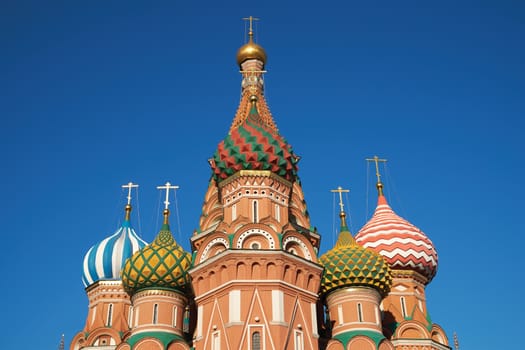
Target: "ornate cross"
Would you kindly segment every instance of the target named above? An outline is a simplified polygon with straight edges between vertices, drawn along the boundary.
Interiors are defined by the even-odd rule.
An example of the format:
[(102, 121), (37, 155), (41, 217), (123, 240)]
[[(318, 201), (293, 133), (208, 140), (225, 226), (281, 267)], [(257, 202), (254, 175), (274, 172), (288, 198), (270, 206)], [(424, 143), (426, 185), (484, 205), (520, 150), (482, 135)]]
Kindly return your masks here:
[(127, 197), (128, 203), (126, 204), (130, 205), (131, 199), (131, 194), (132, 188), (138, 188), (139, 186), (138, 184), (134, 184), (131, 182), (130, 182), (126, 185), (122, 185), (122, 188), (128, 188), (128, 195)]
[(178, 189), (179, 187), (180, 186), (171, 185), (170, 182), (165, 182), (167, 183), (163, 186), (157, 186), (157, 189), (162, 190), (166, 190), (166, 195), (164, 203), (165, 205), (165, 209), (168, 209), (169, 203), (170, 205), (169, 198), (169, 193), (170, 189)]
[(259, 19), (260, 18), (256, 18), (252, 16), (250, 16), (246, 18), (242, 18), (244, 19), (242, 20), (249, 21), (249, 33), (252, 34), (253, 32), (253, 21), (258, 21)]
[(379, 156), (374, 156), (373, 158), (369, 158), (365, 159), (368, 161), (372, 161), (375, 162), (376, 170), (377, 182), (380, 183), (381, 183), (380, 177), (381, 177), (379, 170), (379, 165), (378, 167), (379, 162), (381, 162), (386, 163), (387, 159), (381, 159), (377, 157)]
[(343, 211), (344, 213), (344, 206), (342, 197), (342, 193), (347, 193), (351, 190), (345, 190), (340, 186), (336, 189), (330, 191), (335, 193), (339, 193), (339, 198), (340, 200), (339, 205), (342, 213)]

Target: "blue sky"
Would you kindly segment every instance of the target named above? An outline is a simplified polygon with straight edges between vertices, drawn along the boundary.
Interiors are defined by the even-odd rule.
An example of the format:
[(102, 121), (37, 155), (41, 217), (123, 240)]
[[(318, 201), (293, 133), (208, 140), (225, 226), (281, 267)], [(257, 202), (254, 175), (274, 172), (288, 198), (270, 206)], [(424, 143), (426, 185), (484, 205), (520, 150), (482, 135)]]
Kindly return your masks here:
[(331, 248), (334, 240), (334, 198), (330, 190), (339, 186), (351, 189), (348, 205), (353, 234), (366, 222), (376, 203), (373, 172), (364, 159), (376, 155), (389, 159), (384, 174), (387, 198), (395, 211), (423, 230), (434, 243), (439, 255), (438, 275), (427, 288), (427, 304), (433, 321), (441, 325), (450, 337), (457, 332), (462, 349), (519, 347), (524, 306), (522, 292), (523, 199), (525, 87), (525, 5), (519, 1), (384, 1), (266, 2), (98, 1), (84, 2), (19, 0), (0, 3), (0, 101), (2, 162), (0, 208), (4, 247), (1, 255), (2, 347), (9, 348), (29, 341), (43, 349), (57, 348), (62, 332), (68, 342), (84, 326), (88, 303), (81, 280), (82, 257), (92, 245), (116, 231), (123, 217), (126, 193), (120, 187), (132, 180), (140, 185), (137, 199), (134, 195), (132, 223), (146, 241), (151, 241), (160, 227), (162, 198), (155, 187), (169, 181), (180, 186), (171, 225), (177, 240), (189, 250), (189, 237), (197, 225), (210, 173), (207, 161), (228, 130), (239, 102), (240, 78), (234, 55), (245, 39), (243, 16), (258, 16), (256, 39), (267, 51), (266, 97), (280, 131), (301, 157), (299, 172), (312, 222), (323, 235), (321, 253)]

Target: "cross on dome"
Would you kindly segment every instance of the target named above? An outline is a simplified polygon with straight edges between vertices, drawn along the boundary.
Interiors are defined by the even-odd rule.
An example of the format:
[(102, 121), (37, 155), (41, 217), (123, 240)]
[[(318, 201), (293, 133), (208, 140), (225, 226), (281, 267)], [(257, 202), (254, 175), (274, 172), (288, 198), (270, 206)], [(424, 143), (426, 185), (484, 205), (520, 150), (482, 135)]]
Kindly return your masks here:
[(138, 188), (138, 184), (134, 184), (131, 182), (130, 182), (126, 185), (122, 185), (122, 188), (128, 188), (127, 204), (125, 208), (126, 213), (125, 218), (126, 222), (130, 220), (131, 204), (131, 194), (132, 188)]
[(346, 219), (346, 215), (344, 211), (344, 206), (343, 202), (342, 193), (347, 193), (351, 191), (347, 189), (344, 189), (340, 186), (336, 189), (330, 191), (334, 193), (339, 193), (339, 199), (340, 213), (339, 215), (341, 219), (341, 227), (347, 229)]
[(122, 185), (122, 188), (128, 188), (128, 193), (127, 200), (128, 200), (127, 204), (130, 205), (131, 201), (131, 194), (132, 188), (138, 188), (139, 186), (138, 184), (134, 184), (131, 182), (130, 182), (126, 185)]
[(157, 189), (162, 190), (166, 190), (166, 195), (164, 203), (165, 205), (165, 210), (169, 210), (169, 208), (168, 208), (170, 203), (169, 200), (169, 192), (171, 189), (175, 189), (174, 190), (179, 188), (179, 186), (173, 185), (172, 186), (170, 182), (165, 182), (167, 183), (163, 186), (157, 186)]
[(243, 18), (243, 20), (248, 21), (249, 21), (249, 35), (252, 36), (253, 34), (253, 21), (257, 21), (260, 19), (252, 16), (250, 16), (248, 17)]
[(376, 155), (372, 158), (366, 158), (366, 161), (371, 162), (375, 162), (376, 171), (377, 183), (376, 187), (377, 187), (380, 196), (384, 195), (383, 194), (383, 185), (381, 181), (381, 176), (379, 170), (379, 162), (381, 162), (386, 163), (387, 159), (381, 159)]

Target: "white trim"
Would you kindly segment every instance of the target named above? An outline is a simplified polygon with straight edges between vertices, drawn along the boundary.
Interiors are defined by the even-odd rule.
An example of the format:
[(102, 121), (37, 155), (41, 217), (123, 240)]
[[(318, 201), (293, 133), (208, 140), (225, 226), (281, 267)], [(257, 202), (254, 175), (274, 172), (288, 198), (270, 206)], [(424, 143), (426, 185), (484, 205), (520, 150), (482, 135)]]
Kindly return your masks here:
[(233, 290), (229, 292), (229, 322), (232, 323), (237, 322), (241, 322), (241, 291), (239, 290)]
[(285, 321), (284, 316), (284, 295), (283, 291), (277, 290), (272, 290), (272, 322), (283, 322)]

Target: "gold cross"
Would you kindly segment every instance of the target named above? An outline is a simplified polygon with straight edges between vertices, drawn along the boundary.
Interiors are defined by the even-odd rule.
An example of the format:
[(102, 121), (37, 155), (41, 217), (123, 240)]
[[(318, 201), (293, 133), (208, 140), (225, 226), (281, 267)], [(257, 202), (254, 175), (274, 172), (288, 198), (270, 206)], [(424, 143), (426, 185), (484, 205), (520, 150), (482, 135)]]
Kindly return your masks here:
[(377, 157), (379, 156), (375, 156), (372, 158), (368, 158), (365, 160), (370, 161), (371, 161), (375, 162), (376, 170), (377, 182), (380, 183), (381, 183), (381, 179), (380, 178), (381, 176), (379, 172), (379, 168), (378, 163), (381, 162), (386, 163), (387, 159), (381, 159)]
[(252, 16), (250, 16), (246, 18), (242, 18), (244, 19), (242, 20), (249, 21), (249, 33), (250, 35), (253, 34), (253, 21), (258, 21), (259, 19)]
[(342, 213), (343, 211), (344, 213), (344, 206), (342, 198), (342, 193), (347, 193), (350, 191), (343, 189), (340, 185), (337, 189), (333, 190), (330, 192), (339, 193), (339, 198), (340, 200), (339, 205)]

